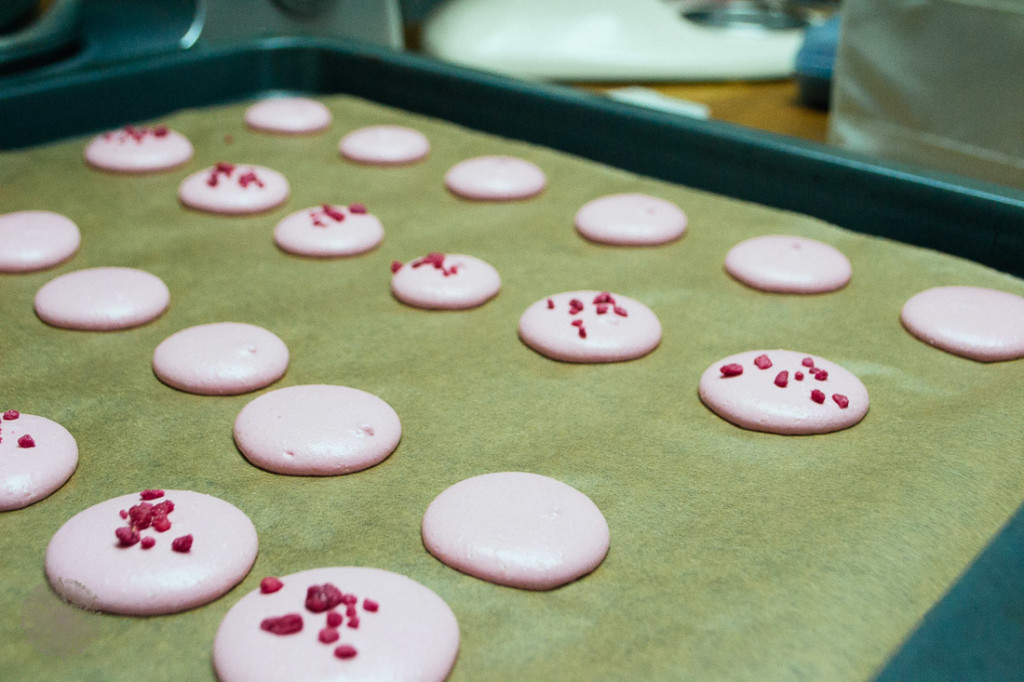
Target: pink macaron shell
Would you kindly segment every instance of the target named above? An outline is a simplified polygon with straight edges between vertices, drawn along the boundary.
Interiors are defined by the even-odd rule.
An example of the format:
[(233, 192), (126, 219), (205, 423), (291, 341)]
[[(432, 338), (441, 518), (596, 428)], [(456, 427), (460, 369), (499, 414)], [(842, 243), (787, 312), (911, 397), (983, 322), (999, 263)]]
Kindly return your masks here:
[(124, 127), (95, 137), (84, 150), (84, 158), (91, 166), (103, 170), (122, 173), (146, 173), (163, 171), (178, 167), (187, 162), (193, 157), (194, 150), (189, 140), (179, 132), (163, 127), (140, 127)]
[[(350, 208), (343, 205), (322, 205), (301, 210), (286, 216), (274, 227), (273, 238), (278, 247), (289, 253), (310, 257), (325, 258), (358, 255), (372, 250), (380, 244), (385, 236), (382, 223), (375, 215), (364, 212), (353, 213)], [(342, 220), (337, 220), (337, 216), (343, 216)], [(325, 213), (325, 206), (331, 210)]]
[(609, 195), (592, 200), (579, 209), (574, 219), (574, 225), (581, 235), (594, 242), (626, 246), (647, 246), (664, 244), (679, 239), (685, 232), (687, 225), (687, 217), (680, 208), (673, 203), (661, 198), (639, 193)]
[(942, 286), (923, 291), (908, 299), (901, 311), (901, 322), (911, 334), (928, 344), (953, 354), (982, 362), (1006, 361), (1024, 357), (1024, 297), (998, 290), (969, 286)]
[(169, 305), (170, 293), (163, 281), (150, 273), (136, 269), (117, 267), (100, 267), (66, 273), (48, 282), (37, 292), (34, 302), (36, 313), (46, 323), (59, 328), (98, 331), (107, 331), (131, 328), (147, 323), (160, 316)]
[(433, 254), (425, 259), (415, 259), (403, 265), (392, 274), (391, 291), (397, 299), (411, 306), (428, 309), (449, 310), (467, 309), (479, 306), (496, 296), (501, 289), (501, 279), (496, 269), (485, 261), (463, 254)]
[[(699, 397), (709, 409), (727, 421), (746, 429), (786, 435), (803, 435), (827, 433), (849, 428), (862, 420), (868, 411), (869, 401), (867, 389), (857, 377), (843, 367), (819, 357), (787, 350), (754, 350), (726, 357), (710, 366), (699, 380)], [(827, 376), (821, 381), (804, 362), (808, 357), (816, 369), (827, 371)], [(742, 369), (742, 373), (730, 377), (728, 367), (735, 365)], [(821, 403), (815, 401), (812, 396), (814, 391), (820, 391)], [(782, 371), (787, 373), (784, 383), (779, 377)], [(845, 408), (836, 400), (848, 400)], [(804, 377), (798, 380), (798, 371)]]
[(302, 385), (278, 389), (265, 394), (248, 403), (237, 416), (234, 425), (234, 437), (239, 450), (255, 466), (280, 474), (326, 476), (352, 473), (375, 465), (387, 458), (397, 446), (401, 438), (401, 423), (393, 408), (380, 398), (359, 389), (330, 385)]
[(253, 391), (271, 384), (283, 376), (289, 364), (289, 350), (278, 336), (263, 328), (246, 323), (224, 322), (189, 327), (173, 334), (158, 345), (153, 355), (153, 366), (156, 376), (164, 383), (183, 391), (205, 395), (234, 395)]
[(319, 132), (329, 127), (332, 121), (332, 113), (322, 102), (302, 97), (276, 97), (263, 100), (248, 107), (244, 115), (245, 123), (252, 129), (264, 132), (286, 134), (306, 134)]
[[(283, 680), (368, 682), (412, 680), (419, 682), (440, 682), (448, 677), (458, 654), (460, 639), (458, 622), (450, 607), (433, 591), (408, 577), (380, 569), (360, 567), (328, 567), (308, 570), (280, 577), (283, 587), (266, 595), (257, 589), (241, 598), (223, 617), (213, 643), (212, 659), (216, 675), (221, 682), (267, 682)], [(354, 609), (359, 627), (349, 627), (349, 619), (335, 629), (338, 639), (324, 644), (318, 637), (326, 628), (327, 613), (314, 613), (305, 607), (308, 587), (331, 584), (346, 594), (357, 597)], [(301, 631), (278, 635), (261, 628), (263, 621), (293, 613), (302, 617)], [(355, 655), (340, 659), (334, 652), (340, 646), (350, 646)], [(346, 616), (347, 606), (336, 607), (335, 613)]]
[[(662, 327), (655, 313), (639, 301), (617, 294), (592, 290), (559, 293), (535, 302), (520, 317), (518, 330), (520, 338), (527, 346), (552, 359), (578, 363), (596, 363), (632, 360), (648, 354), (661, 343)], [(594, 302), (605, 296), (611, 296), (615, 303), (598, 304)], [(573, 313), (573, 300), (582, 305), (579, 312)]]
[(747, 286), (766, 292), (804, 294), (826, 293), (843, 288), (849, 282), (852, 271), (850, 260), (835, 247), (812, 239), (786, 235), (767, 235), (746, 240), (734, 246), (725, 257), (725, 269), (730, 275)]
[(0, 272), (31, 272), (45, 269), (65, 261), (76, 253), (81, 243), (80, 231), (72, 220), (58, 213), (42, 210), (26, 210), (0, 215)]
[(533, 590), (549, 590), (573, 581), (595, 570), (603, 560), (609, 549), (609, 526), (597, 506), (583, 493), (560, 481), (533, 473), (505, 472), (481, 475), (464, 480), (446, 489), (431, 502), (422, 520), (422, 538), (427, 550), (444, 563), (462, 572), (498, 584)]
[[(139, 531), (142, 538), (154, 538), (155, 546), (144, 550), (141, 543), (123, 547), (115, 533), (116, 529), (129, 525), (118, 513), (142, 502), (139, 493), (128, 494), (99, 503), (80, 512), (64, 524), (51, 539), (46, 551), (45, 568), (50, 585), (65, 600), (85, 609), (125, 615), (156, 615), (180, 612), (211, 602), (224, 594), (245, 577), (255, 560), (258, 548), (256, 530), (247, 516), (230, 503), (202, 493), (167, 489), (163, 497), (149, 501), (153, 505), (169, 499), (175, 507), (167, 517), (172, 526), (162, 534), (152, 527)], [(187, 553), (172, 549), (174, 539), (192, 534), (192, 545)]]
[(546, 187), (546, 177), (542, 170), (532, 162), (514, 157), (493, 155), (468, 159), (453, 166), (445, 175), (445, 185), (453, 194), (468, 199), (488, 201), (504, 201), (530, 198), (540, 193)]
[(397, 125), (374, 125), (354, 130), (344, 136), (339, 142), (338, 148), (341, 155), (348, 160), (369, 165), (399, 165), (412, 163), (424, 159), (428, 154), (431, 146), (425, 135), (413, 129)]
[[(183, 204), (194, 209), (217, 214), (238, 215), (258, 213), (270, 210), (284, 203), (290, 195), (290, 185), (282, 174), (266, 167), (251, 165), (219, 164), (193, 174), (184, 179), (179, 186), (178, 197)], [(225, 170), (218, 171), (218, 166)]]
[[(23, 508), (45, 498), (61, 487), (75, 471), (78, 460), (78, 448), (75, 439), (63, 426), (43, 417), (22, 413), (16, 419), (0, 419), (0, 512)], [(26, 436), (30, 437), (32, 444), (29, 448), (18, 442)]]

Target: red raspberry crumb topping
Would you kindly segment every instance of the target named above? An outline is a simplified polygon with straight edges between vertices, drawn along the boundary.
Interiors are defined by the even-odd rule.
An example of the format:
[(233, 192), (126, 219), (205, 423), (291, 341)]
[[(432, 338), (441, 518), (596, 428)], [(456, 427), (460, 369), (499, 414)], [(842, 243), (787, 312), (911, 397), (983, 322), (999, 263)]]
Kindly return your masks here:
[(140, 544), (141, 548), (145, 550), (152, 548), (156, 544), (156, 540), (151, 536), (147, 536), (142, 538)]
[(806, 367), (810, 368), (814, 367), (814, 362), (812, 358), (810, 357), (806, 357), (802, 360), (801, 364)]
[(129, 515), (127, 510), (122, 509), (119, 512), (120, 517), (125, 520), (127, 519)]
[(344, 594), (342, 598), (342, 603), (349, 607), (356, 605), (358, 603), (358, 599), (356, 595), (349, 593), (351, 594)]
[(145, 489), (140, 494), (140, 498), (147, 501), (150, 500), (157, 499), (164, 496), (164, 491), (157, 489)]
[(578, 299), (573, 298), (569, 302), (569, 311), (570, 315), (575, 315), (581, 312), (584, 308), (584, 304)]
[(349, 659), (355, 657), (357, 653), (356, 649), (350, 645), (341, 645), (334, 649), (334, 656), (340, 659)]
[(615, 305), (617, 306), (613, 306), (613, 310), (615, 314), (624, 317), (628, 317), (628, 312), (625, 308)]
[(347, 623), (347, 627), (354, 629), (358, 629), (359, 625), (359, 617), (350, 617)]
[(828, 378), (828, 372), (824, 370), (819, 370), (815, 375), (816, 380), (821, 381), (826, 381)]
[(332, 627), (325, 627), (319, 631), (318, 638), (321, 643), (328, 644), (332, 643), (338, 640), (341, 637), (336, 628)]
[(263, 620), (260, 624), (261, 629), (277, 635), (286, 635), (296, 633), (303, 629), (303, 620), (301, 615), (297, 613), (292, 613), (277, 617), (269, 617)]
[(26, 434), (19, 438), (17, 442), (20, 448), (33, 448), (36, 444), (33, 438), (30, 435)]
[(328, 582), (322, 585), (311, 585), (307, 590), (307, 596), (305, 601), (305, 605), (308, 610), (315, 613), (320, 613), (335, 607), (342, 602), (343, 594), (338, 588)]
[(400, 261), (394, 260), (396, 261), (392, 261), (390, 268), (392, 273), (396, 273), (402, 267), (402, 263)]
[(606, 314), (608, 310), (608, 304), (603, 304), (596, 304), (596, 311), (598, 315)]
[(774, 380), (775, 385), (781, 388), (785, 388), (788, 384), (788, 378), (789, 374), (788, 371), (783, 370), (778, 373)]
[(2, 419), (7, 420), (15, 420), (19, 418), (20, 414), (17, 410), (8, 410), (3, 413)]
[(272, 576), (269, 576), (262, 579), (260, 583), (260, 592), (263, 594), (270, 594), (279, 591), (284, 585), (280, 579)]
[(796, 371), (794, 375), (794, 379), (798, 381), (802, 381), (804, 378), (804, 373), (799, 371)]
[(186, 553), (190, 551), (193, 543), (193, 536), (190, 534), (176, 538), (172, 543), (172, 550), (181, 553)]
[(547, 302), (547, 309), (554, 309), (555, 305), (552, 299), (548, 297)]
[(825, 394), (821, 391), (817, 389), (813, 389), (811, 393), (811, 399), (815, 402), (819, 404), (823, 404), (825, 400)]
[(367, 214), (367, 209), (364, 204), (360, 203), (354, 203), (349, 205), (349, 211), (354, 214)]
[(327, 625), (330, 627), (337, 627), (341, 625), (343, 621), (343, 616), (339, 613), (335, 611), (329, 611), (327, 614)]
[(583, 339), (587, 339), (587, 333), (584, 327), (581, 325), (578, 329), (578, 336)]
[(832, 400), (842, 409), (846, 409), (849, 405), (849, 399), (845, 396), (841, 394), (832, 394)]
[(723, 377), (729, 377), (738, 376), (743, 373), (743, 368), (740, 364), (734, 363), (724, 365), (719, 369)]
[(129, 527), (122, 526), (115, 530), (115, 534), (120, 542), (121, 546), (126, 547), (132, 546), (136, 544), (141, 540), (138, 532)]
[(364, 610), (371, 612), (377, 612), (379, 608), (379, 604), (375, 601), (370, 599), (364, 599), (363, 604)]
[(755, 366), (762, 370), (772, 367), (772, 363), (767, 354), (763, 354), (756, 357), (753, 362), (754, 362)]

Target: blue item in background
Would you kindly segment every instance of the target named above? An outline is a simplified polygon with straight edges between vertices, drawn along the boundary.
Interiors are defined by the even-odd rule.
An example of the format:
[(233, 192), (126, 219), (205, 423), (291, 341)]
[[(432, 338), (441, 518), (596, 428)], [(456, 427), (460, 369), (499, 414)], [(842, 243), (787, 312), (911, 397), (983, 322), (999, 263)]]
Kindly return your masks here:
[(808, 106), (827, 110), (829, 106), (831, 84), (840, 30), (840, 15), (836, 14), (822, 24), (810, 27), (806, 30), (804, 42), (795, 58), (795, 76), (799, 86), (801, 102)]

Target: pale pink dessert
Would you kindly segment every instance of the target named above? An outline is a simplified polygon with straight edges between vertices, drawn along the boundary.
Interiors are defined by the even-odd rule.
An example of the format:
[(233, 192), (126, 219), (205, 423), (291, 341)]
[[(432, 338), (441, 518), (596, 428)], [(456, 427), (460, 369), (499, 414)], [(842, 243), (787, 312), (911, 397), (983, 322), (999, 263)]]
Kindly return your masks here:
[(148, 173), (172, 169), (189, 161), (193, 155), (193, 146), (184, 135), (165, 126), (128, 126), (96, 136), (84, 149), (84, 159), (93, 167), (109, 171), (125, 173)]
[(551, 358), (568, 362), (589, 363), (616, 362), (639, 358), (651, 352), (660, 344), (662, 333), (660, 321), (652, 310), (640, 302), (622, 295), (591, 290), (557, 293), (532, 304), (521, 316), (518, 329), (521, 340), (536, 351)]
[(81, 242), (80, 232), (76, 224), (70, 219), (54, 212), (41, 210), (27, 210), (0, 215), (0, 272), (31, 272), (45, 269), (65, 261), (77, 252)]
[(184, 611), (216, 600), (244, 578), (255, 560), (258, 547), (256, 530), (247, 516), (231, 503), (194, 491), (151, 489), (114, 498), (83, 510), (66, 522), (52, 538), (46, 550), (45, 569), (50, 585), (65, 600), (84, 609), (127, 615), (158, 615)]
[(454, 194), (464, 198), (478, 200), (503, 201), (529, 198), (540, 193), (546, 187), (546, 176), (537, 165), (529, 161), (514, 157), (496, 155), (472, 158), (461, 162), (452, 167), (445, 175), (445, 186)]
[(263, 100), (248, 107), (244, 115), (245, 122), (252, 129), (265, 132), (285, 134), (306, 134), (319, 132), (329, 127), (332, 121), (332, 115), (329, 109), (319, 101), (303, 97), (276, 97)]
[(253, 391), (271, 384), (283, 376), (289, 364), (289, 349), (278, 336), (261, 327), (244, 323), (224, 322), (189, 327), (173, 334), (158, 345), (153, 355), (153, 368), (156, 375), (162, 382), (183, 391), (205, 395), (234, 395)]
[(477, 307), (496, 296), (500, 292), (501, 280), (496, 269), (484, 261), (469, 255), (432, 253), (404, 264), (396, 262), (392, 264), (391, 290), (395, 298), (411, 306), (429, 309), (456, 310)]
[(460, 639), (458, 620), (443, 599), (425, 586), (403, 575), (374, 568), (352, 567), (328, 567), (262, 579), (260, 588), (244, 596), (224, 615), (213, 644), (213, 666), (220, 682), (276, 682), (282, 680), (301, 680), (305, 682), (412, 680), (419, 682), (439, 682), (447, 678), (456, 660)]
[(118, 267), (101, 267), (70, 272), (53, 279), (40, 288), (34, 299), (36, 314), (46, 323), (60, 328), (99, 331), (106, 331), (130, 328), (144, 324), (160, 316), (169, 305), (170, 293), (163, 281), (151, 273), (135, 269)]
[(1005, 361), (1024, 357), (1024, 297), (998, 290), (969, 286), (945, 286), (926, 290), (915, 295), (906, 302), (901, 311), (901, 322), (911, 334), (928, 344), (953, 354), (983, 362)]
[(574, 225), (581, 235), (594, 242), (626, 246), (644, 246), (664, 244), (679, 239), (685, 232), (687, 225), (687, 217), (680, 208), (673, 203), (661, 198), (639, 193), (609, 195), (592, 200), (579, 209), (574, 219)]
[(531, 590), (549, 590), (575, 580), (595, 570), (607, 555), (610, 539), (609, 528), (600, 510), (586, 495), (558, 480), (531, 473), (505, 472), (476, 476), (449, 487), (431, 502), (422, 520), (422, 538), (427, 550), (444, 563), (458, 570), (493, 583)]
[(190, 208), (211, 213), (235, 215), (258, 213), (270, 210), (285, 202), (290, 194), (290, 186), (285, 177), (277, 171), (261, 166), (220, 162), (211, 167), (188, 176), (179, 186), (178, 195), (181, 202)]
[(734, 278), (746, 285), (759, 290), (777, 293), (812, 294), (829, 292), (844, 288), (851, 278), (852, 268), (849, 260), (840, 251), (828, 244), (802, 237), (783, 235), (767, 235), (746, 240), (733, 247), (725, 257), (725, 269)]
[(240, 451), (255, 466), (280, 474), (328, 476), (352, 473), (375, 465), (387, 458), (397, 446), (401, 438), (401, 423), (393, 408), (380, 398), (364, 391), (343, 386), (323, 385), (303, 385), (277, 389), (254, 399), (241, 410), (234, 423), (234, 439)]
[(389, 166), (407, 164), (422, 160), (428, 155), (430, 148), (429, 140), (420, 131), (397, 125), (375, 125), (354, 130), (344, 136), (339, 143), (339, 152), (346, 159), (363, 164)]
[(384, 229), (379, 218), (368, 212), (364, 204), (354, 203), (347, 206), (335, 204), (323, 204), (298, 211), (283, 218), (275, 227), (273, 235), (275, 243), (284, 251), (298, 255), (321, 258), (351, 256), (367, 252), (377, 247), (384, 238)]
[(43, 417), (22, 413), (9, 408), (0, 415), (0, 512), (23, 508), (48, 496), (61, 487), (75, 471), (78, 460), (78, 448), (75, 439), (63, 426)]
[(849, 428), (862, 420), (870, 407), (868, 393), (863, 383), (853, 374), (839, 365), (819, 357), (787, 350), (755, 350), (729, 356), (713, 364), (700, 376), (699, 397), (709, 409), (727, 421), (746, 429), (788, 435), (802, 435), (827, 433)]

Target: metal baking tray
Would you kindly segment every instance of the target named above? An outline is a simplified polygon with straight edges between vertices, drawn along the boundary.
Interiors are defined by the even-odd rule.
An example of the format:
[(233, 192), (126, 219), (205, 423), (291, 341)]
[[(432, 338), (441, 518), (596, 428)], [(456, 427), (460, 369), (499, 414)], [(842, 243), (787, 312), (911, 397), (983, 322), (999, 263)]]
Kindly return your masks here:
[[(825, 146), (712, 121), (696, 121), (618, 103), (584, 91), (520, 82), (363, 44), (296, 38), (279, 38), (213, 49), (191, 51), (40, 76), (16, 76), (0, 80), (0, 149), (18, 149), (119, 126), (128, 121), (151, 119), (175, 110), (241, 101), (272, 90), (315, 94), (346, 93), (482, 131), (541, 145), (640, 174), (736, 198), (811, 215), (853, 231), (880, 236), (956, 255), (1024, 278), (1024, 192), (972, 180), (887, 164)], [(882, 670), (878, 679), (1019, 679), (1024, 669), (1024, 512), (1021, 508)]]

